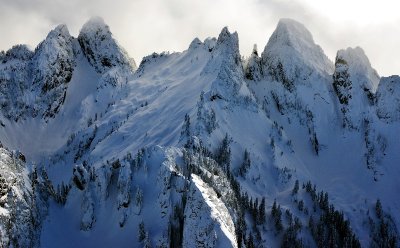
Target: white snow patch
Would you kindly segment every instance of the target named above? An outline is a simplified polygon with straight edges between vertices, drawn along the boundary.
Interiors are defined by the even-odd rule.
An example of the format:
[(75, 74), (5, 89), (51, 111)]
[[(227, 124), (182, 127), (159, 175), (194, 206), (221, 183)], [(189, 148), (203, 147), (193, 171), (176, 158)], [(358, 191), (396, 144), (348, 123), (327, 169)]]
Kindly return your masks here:
[(211, 217), (215, 220), (220, 224), (221, 229), (228, 239), (231, 241), (232, 247), (237, 247), (237, 244), (235, 235), (234, 224), (230, 214), (227, 208), (221, 199), (217, 196), (216, 192), (203, 181), (198, 175), (192, 174), (192, 180), (201, 193), (204, 199), (207, 204), (211, 209)]

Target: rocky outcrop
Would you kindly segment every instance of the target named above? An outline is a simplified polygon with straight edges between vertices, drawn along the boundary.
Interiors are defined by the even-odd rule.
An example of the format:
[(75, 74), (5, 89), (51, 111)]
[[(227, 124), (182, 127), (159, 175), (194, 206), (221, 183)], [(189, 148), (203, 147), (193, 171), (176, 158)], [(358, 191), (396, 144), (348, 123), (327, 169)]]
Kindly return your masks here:
[(32, 84), (32, 89), (36, 94), (37, 98), (34, 103), (35, 105), (33, 116), (42, 115), (44, 118), (53, 117), (57, 114), (65, 100), (68, 84), (71, 80), (76, 63), (73, 45), (73, 39), (70, 35), (66, 26), (64, 25), (60, 25), (49, 33), (46, 39), (38, 46), (32, 59), (32, 75), (33, 79)]
[(362, 48), (356, 47), (338, 51), (335, 63), (335, 70), (333, 76), (333, 87), (339, 101), (340, 109), (343, 115), (343, 127), (358, 129), (368, 109), (368, 106), (374, 105), (374, 93), (379, 81), (379, 76), (372, 67)]
[(380, 82), (376, 94), (376, 111), (379, 118), (387, 122), (392, 122), (400, 120), (400, 76), (391, 76), (389, 77), (383, 77)]
[(4, 148), (0, 148), (0, 245), (3, 247), (34, 247), (38, 242), (40, 230), (38, 230), (34, 202), (32, 187), (30, 180), (26, 175), (25, 164), (19, 157), (21, 156), (19, 152), (10, 152)]

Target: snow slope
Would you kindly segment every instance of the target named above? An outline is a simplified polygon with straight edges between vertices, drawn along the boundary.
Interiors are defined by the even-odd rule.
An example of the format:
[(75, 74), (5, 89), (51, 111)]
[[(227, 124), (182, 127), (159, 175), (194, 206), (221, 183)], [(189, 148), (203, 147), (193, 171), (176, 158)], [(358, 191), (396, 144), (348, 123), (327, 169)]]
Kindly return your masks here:
[[(209, 208), (210, 208), (211, 214), (206, 215), (202, 213), (201, 216), (209, 216), (213, 219), (215, 219), (220, 226), (220, 231), (214, 234), (218, 241), (217, 246), (228, 246), (237, 247), (237, 243), (234, 230), (234, 224), (232, 220), (229, 212), (222, 200), (219, 199), (219, 198), (212, 188), (210, 188), (207, 184), (203, 182), (199, 176), (193, 174), (192, 177), (193, 177), (192, 181), (200, 192)], [(193, 244), (193, 239), (194, 238), (190, 237), (183, 241), (185, 246), (190, 247), (197, 247), (198, 245)], [(187, 224), (191, 226), (191, 227), (195, 227), (197, 223), (202, 222), (197, 219), (195, 219), (192, 224), (189, 220)], [(199, 217), (200, 213), (196, 215)], [(229, 240), (223, 240), (227, 238)], [(223, 233), (222, 235), (221, 230)]]

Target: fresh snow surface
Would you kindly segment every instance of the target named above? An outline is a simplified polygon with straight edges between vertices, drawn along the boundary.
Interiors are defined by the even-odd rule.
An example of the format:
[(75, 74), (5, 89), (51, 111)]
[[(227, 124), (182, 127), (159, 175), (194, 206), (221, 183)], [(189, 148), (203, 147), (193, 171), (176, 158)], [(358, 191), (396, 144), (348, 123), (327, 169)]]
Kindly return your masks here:
[[(221, 199), (217, 195), (213, 189), (208, 186), (203, 182), (199, 176), (193, 174), (191, 179), (201, 193), (207, 204), (211, 210), (211, 217), (218, 222), (223, 233), (229, 240), (232, 247), (237, 247), (237, 244), (235, 235), (234, 224), (231, 217), (230, 213), (225, 205)], [(216, 235), (219, 237), (221, 235)], [(224, 244), (227, 245), (229, 244)]]

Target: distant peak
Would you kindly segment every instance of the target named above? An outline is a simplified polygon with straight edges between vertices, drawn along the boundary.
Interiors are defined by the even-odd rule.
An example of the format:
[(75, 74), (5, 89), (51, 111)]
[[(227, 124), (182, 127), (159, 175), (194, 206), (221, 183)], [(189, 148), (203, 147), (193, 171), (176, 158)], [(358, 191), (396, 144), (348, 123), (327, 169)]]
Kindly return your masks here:
[(45, 56), (46, 60), (52, 59), (57, 60), (58, 58), (51, 55), (56, 54), (61, 51), (69, 51), (65, 53), (67, 54), (72, 51), (72, 41), (73, 39), (69, 32), (68, 27), (64, 24), (60, 24), (50, 31), (45, 40), (42, 41), (35, 49), (35, 57)]
[(353, 48), (349, 47), (350, 48), (339, 50), (337, 53), (336, 60), (335, 64), (342, 63), (346, 63), (349, 69), (349, 73), (351, 77), (352, 81), (357, 81), (363, 84), (363, 87), (370, 89), (374, 92), (378, 85), (380, 78), (378, 74), (371, 64), (363, 49), (361, 47), (357, 47)]
[(132, 69), (136, 69), (136, 65), (133, 59), (131, 59), (123, 48), (119, 46), (117, 42), (113, 37), (108, 25), (105, 24), (104, 20), (100, 17), (92, 17), (84, 24), (78, 36), (78, 40), (82, 49), (90, 64), (94, 66), (97, 72), (101, 73), (105, 72), (113, 67), (118, 67), (127, 69), (128, 71), (132, 71)]
[(333, 64), (324, 53), (321, 47), (314, 42), (312, 35), (308, 29), (302, 24), (294, 20), (285, 18), (280, 20), (275, 30), (269, 39), (262, 55), (263, 62), (268, 68), (273, 77), (277, 79), (282, 77), (277, 75), (277, 72), (281, 66), (285, 72), (285, 77), (284, 81), (288, 81), (292, 82), (298, 79), (304, 80), (310, 77), (310, 75), (315, 73), (324, 75), (326, 76), (333, 73)]
[(275, 37), (271, 37), (272, 41), (280, 42), (285, 42), (289, 46), (295, 46), (302, 45), (306, 44), (315, 45), (311, 32), (301, 23), (291, 19), (284, 18), (279, 21), (276, 29), (274, 32)]
[(221, 35), (225, 36), (223, 35), (227, 36), (225, 35), (230, 35), (230, 34), (229, 30), (227, 26), (223, 27), (223, 28), (220, 33), (220, 37)]
[(69, 33), (68, 26), (67, 28), (66, 24), (61, 24), (57, 26), (56, 27), (53, 31), (61, 33)]
[(16, 45), (14, 46), (6, 52), (5, 57), (7, 59), (15, 59), (26, 60), (30, 59), (33, 55), (34, 54), (33, 51), (30, 50), (27, 45)]
[(93, 16), (95, 17), (91, 17), (83, 26), (89, 27), (98, 26), (103, 27), (108, 26), (105, 23), (103, 18), (98, 16)]
[(97, 16), (89, 19), (82, 27), (81, 32), (80, 30), (80, 35), (83, 33), (91, 33), (96, 32), (100, 30), (107, 32), (110, 32), (108, 25), (106, 25), (103, 19), (103, 18)]
[(71, 37), (67, 26), (65, 24), (61, 24), (57, 26), (51, 31), (50, 32), (47, 37), (48, 38), (56, 37), (60, 36), (67, 37)]
[(364, 51), (361, 47), (358, 46), (354, 48), (348, 47), (349, 48), (339, 50), (337, 54), (337, 60), (340, 59), (342, 59), (348, 62), (357, 62), (364, 63), (370, 66), (371, 66), (369, 60)]
[(196, 37), (191, 43), (189, 47), (189, 49), (195, 49), (199, 47), (202, 43), (199, 38)]
[(293, 19), (287, 18), (281, 18), (278, 23), (278, 27), (280, 25), (284, 25), (294, 27), (299, 27), (303, 29), (306, 29), (304, 25), (301, 23)]
[(237, 32), (231, 33), (229, 32), (228, 27), (224, 27), (220, 33), (217, 40), (217, 44), (220, 44), (228, 42), (233, 42), (231, 41), (238, 43), (238, 36)]

